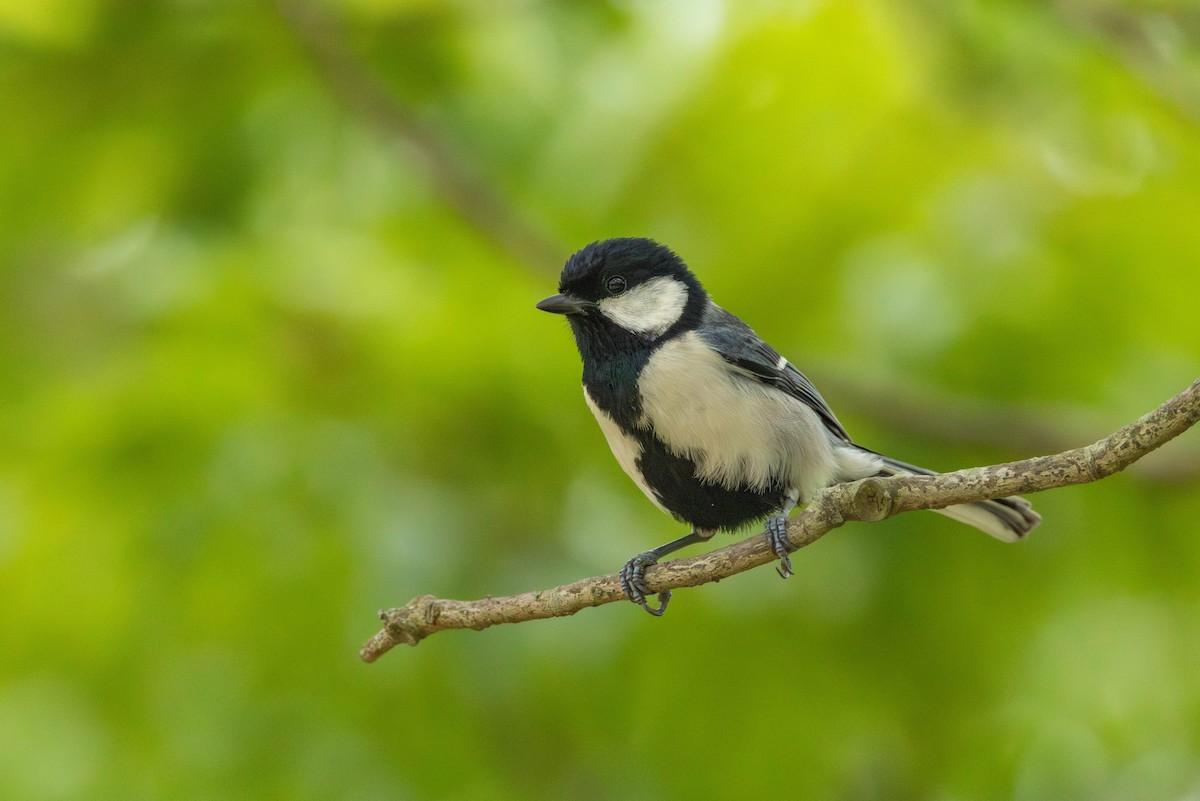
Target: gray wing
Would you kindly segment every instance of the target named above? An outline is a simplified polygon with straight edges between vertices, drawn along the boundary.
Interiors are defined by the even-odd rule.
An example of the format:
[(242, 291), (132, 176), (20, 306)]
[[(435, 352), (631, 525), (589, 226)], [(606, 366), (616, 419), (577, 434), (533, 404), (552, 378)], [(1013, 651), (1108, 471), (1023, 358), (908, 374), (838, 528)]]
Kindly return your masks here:
[(728, 362), (743, 373), (763, 383), (776, 388), (812, 408), (832, 434), (850, 443), (850, 436), (812, 383), (740, 319), (714, 304), (710, 304), (701, 326), (696, 333)]

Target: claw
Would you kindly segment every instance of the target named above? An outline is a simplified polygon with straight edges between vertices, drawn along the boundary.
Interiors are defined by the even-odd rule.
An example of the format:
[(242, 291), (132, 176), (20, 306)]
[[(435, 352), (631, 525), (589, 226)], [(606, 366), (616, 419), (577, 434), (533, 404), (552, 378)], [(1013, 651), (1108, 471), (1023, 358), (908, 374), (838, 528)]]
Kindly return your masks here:
[(784, 579), (794, 575), (789, 554), (795, 550), (787, 536), (787, 514), (782, 514), (771, 517), (767, 520), (765, 528), (765, 535), (770, 546), (781, 562), (776, 568), (777, 573)]
[(671, 592), (670, 590), (658, 593), (657, 598), (659, 604), (657, 608), (650, 607), (644, 598), (639, 602), (643, 609), (650, 614), (657, 617), (661, 617), (664, 613), (671, 598)]
[(639, 554), (628, 561), (622, 568), (619, 575), (620, 585), (629, 599), (640, 606), (647, 612), (655, 616), (662, 616), (671, 597), (671, 591), (659, 592), (657, 599), (659, 604), (657, 608), (649, 606), (645, 596), (650, 593), (644, 582), (644, 572), (647, 567), (658, 563), (659, 558), (692, 544), (708, 540), (716, 531), (693, 529), (689, 534), (660, 546), (652, 550)]
[(645, 552), (632, 558), (622, 567), (619, 576), (621, 586), (629, 600), (639, 605), (647, 612), (655, 616), (662, 616), (671, 598), (671, 591), (664, 591), (657, 594), (658, 604), (657, 608), (649, 606), (646, 597), (649, 591), (644, 582), (644, 574), (645, 568), (657, 563), (657, 558), (653, 552)]

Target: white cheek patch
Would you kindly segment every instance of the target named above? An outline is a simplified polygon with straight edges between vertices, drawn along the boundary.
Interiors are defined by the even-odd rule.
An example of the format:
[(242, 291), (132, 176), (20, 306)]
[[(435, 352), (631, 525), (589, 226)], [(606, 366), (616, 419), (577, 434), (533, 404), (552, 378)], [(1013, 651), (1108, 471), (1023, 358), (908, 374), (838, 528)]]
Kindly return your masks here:
[(601, 312), (613, 322), (625, 329), (643, 335), (660, 336), (680, 319), (687, 301), (687, 285), (671, 277), (657, 277), (637, 286), (623, 294), (601, 300), (597, 304)]

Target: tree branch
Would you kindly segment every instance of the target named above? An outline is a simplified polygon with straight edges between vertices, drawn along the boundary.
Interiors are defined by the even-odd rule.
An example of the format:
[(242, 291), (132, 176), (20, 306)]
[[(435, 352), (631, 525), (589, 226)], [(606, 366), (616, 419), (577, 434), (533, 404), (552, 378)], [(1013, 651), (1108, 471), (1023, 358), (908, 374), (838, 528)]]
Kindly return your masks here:
[[(470, 155), (449, 130), (432, 122), (399, 96), (380, 74), (350, 47), (343, 20), (316, 4), (299, 0), (275, 0), (282, 18), (330, 91), (352, 114), (389, 143), (402, 163), (418, 165), (430, 189), (480, 237), (541, 277), (556, 271), (570, 249), (556, 242)], [(879, 422), (945, 442), (972, 442), (1008, 448), (1015, 452), (1062, 450), (1094, 430), (1088, 410), (1042, 410), (1017, 405), (946, 396), (930, 389), (889, 385), (886, 391), (831, 367), (821, 371), (820, 386), (843, 399), (838, 408), (857, 408)], [(1144, 16), (1075, 0), (1058, 0), (1057, 6), (1070, 23), (1114, 46), (1128, 40), (1138, 55), (1132, 66), (1146, 80), (1153, 78), (1137, 64), (1150, 63), (1156, 76), (1180, 75), (1173, 61), (1166, 60), (1147, 41), (1149, 19), (1167, 19), (1160, 13)], [(1200, 474), (1200, 450), (1174, 450), (1171, 458), (1151, 460), (1138, 468), (1144, 480), (1179, 483)], [(1161, 91), (1175, 98), (1182, 112), (1195, 121), (1199, 105), (1176, 92)], [(1180, 12), (1170, 17), (1183, 30), (1197, 15)]]
[(1145, 6), (1141, 9), (1122, 4), (1073, 0), (1057, 0), (1053, 5), (1065, 22), (1119, 61), (1148, 88), (1190, 123), (1200, 124), (1200, 76), (1192, 65), (1194, 33), (1200, 23), (1200, 14), (1195, 7), (1181, 3), (1179, 8)]
[[(1123, 469), (1200, 421), (1200, 384), (1200, 379), (1144, 417), (1096, 443), (1054, 455), (936, 475), (864, 479), (823, 489), (788, 525), (791, 545), (801, 549), (849, 520), (874, 521), (912, 510), (931, 509), (1097, 481)], [(385, 626), (359, 651), (363, 661), (372, 662), (398, 644), (415, 645), (429, 635), (443, 630), (465, 628), (480, 630), (499, 624), (571, 615), (583, 609), (626, 599), (615, 573), (540, 591), (469, 601), (442, 599), (429, 595), (418, 596), (404, 606), (379, 612)], [(652, 593), (713, 582), (776, 560), (764, 537), (756, 535), (704, 555), (675, 560), (646, 569), (646, 584)]]
[(535, 225), (529, 217), (513, 210), (513, 202), (475, 165), (464, 148), (453, 142), (447, 132), (430, 123), (398, 98), (381, 77), (353, 52), (339, 19), (329, 14), (318, 4), (296, 0), (277, 0), (278, 10), (334, 96), (387, 141), (403, 143), (405, 163), (414, 163), (423, 173), (431, 189), (486, 241), (496, 244), (515, 262), (541, 266), (543, 271), (554, 271), (562, 261), (563, 247)]
[[(917, 387), (900, 380), (872, 380), (840, 371), (836, 365), (805, 359), (806, 373), (815, 380), (827, 397), (836, 398), (839, 413), (855, 413), (885, 429), (901, 431), (919, 438), (955, 444), (974, 444), (1003, 449), (1013, 453), (1064, 451), (1081, 441), (1085, 441), (1106, 425), (1095, 409), (1083, 406), (1035, 405), (955, 395), (929, 387)], [(1137, 463), (1134, 473), (1141, 482), (1177, 484), (1193, 481), (1200, 474), (1200, 448), (1182, 446), (1159, 452)]]

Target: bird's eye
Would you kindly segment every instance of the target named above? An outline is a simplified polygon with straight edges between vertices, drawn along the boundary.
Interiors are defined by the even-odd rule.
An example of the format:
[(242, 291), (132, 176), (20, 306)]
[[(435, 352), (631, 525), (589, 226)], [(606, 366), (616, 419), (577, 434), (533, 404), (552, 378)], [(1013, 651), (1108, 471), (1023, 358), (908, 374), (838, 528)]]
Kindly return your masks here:
[(606, 288), (610, 294), (614, 295), (619, 294), (625, 290), (627, 286), (626, 280), (621, 276), (613, 276), (608, 279), (606, 283)]

